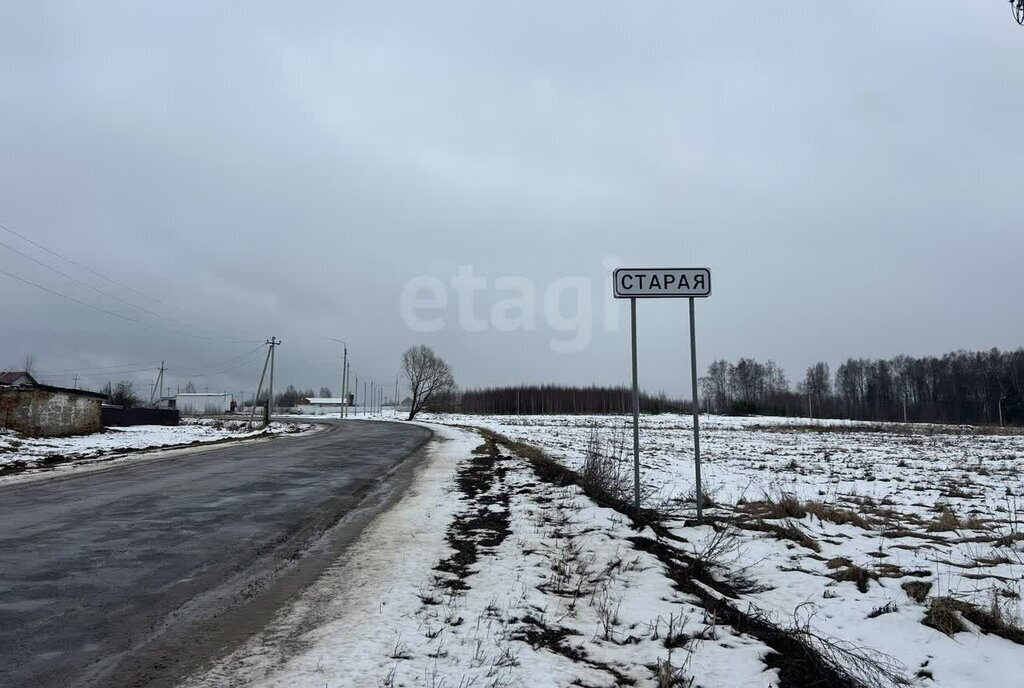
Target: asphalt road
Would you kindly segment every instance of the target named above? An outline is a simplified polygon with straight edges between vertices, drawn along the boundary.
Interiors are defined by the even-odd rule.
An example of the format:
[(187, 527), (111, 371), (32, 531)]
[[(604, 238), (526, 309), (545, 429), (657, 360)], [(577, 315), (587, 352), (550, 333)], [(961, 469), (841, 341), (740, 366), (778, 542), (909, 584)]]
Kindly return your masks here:
[(345, 420), (315, 434), (231, 445), (213, 450), (124, 464), (110, 469), (0, 487), (0, 686), (11, 688), (154, 686), (174, 685), (175, 680), (259, 628), (285, 599), (311, 580), (355, 536), (351, 524), (393, 498), (395, 476), (411, 472), (411, 461), (430, 434), (418, 426)]

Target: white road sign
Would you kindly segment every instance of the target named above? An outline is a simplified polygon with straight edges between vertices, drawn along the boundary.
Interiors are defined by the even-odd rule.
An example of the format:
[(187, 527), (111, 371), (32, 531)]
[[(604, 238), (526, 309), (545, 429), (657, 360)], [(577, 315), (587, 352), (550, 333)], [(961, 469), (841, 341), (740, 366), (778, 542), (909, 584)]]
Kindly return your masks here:
[(709, 297), (711, 292), (710, 270), (706, 268), (670, 268), (660, 269), (644, 268), (638, 269), (620, 268), (613, 271), (614, 298), (682, 298)]
[(638, 514), (641, 509), (639, 420), (640, 410), (637, 365), (637, 298), (689, 298), (690, 347), (695, 471), (696, 514), (698, 524), (703, 522), (703, 494), (701, 484), (698, 387), (695, 327), (695, 298), (709, 297), (711, 292), (709, 268), (666, 268), (662, 269), (646, 268), (620, 268), (613, 271), (614, 298), (630, 298), (631, 323), (634, 480), (634, 508)]

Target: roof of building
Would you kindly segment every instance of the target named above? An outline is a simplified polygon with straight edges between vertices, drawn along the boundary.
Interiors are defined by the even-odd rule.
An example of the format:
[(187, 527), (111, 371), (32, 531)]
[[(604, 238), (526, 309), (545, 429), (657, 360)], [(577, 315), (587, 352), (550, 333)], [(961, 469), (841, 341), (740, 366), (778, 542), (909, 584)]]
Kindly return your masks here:
[(106, 401), (108, 398), (106, 394), (80, 389), (76, 389), (40, 384), (32, 385), (20, 385), (7, 388), (19, 393), (29, 394), (34, 391), (44, 391), (54, 393), (66, 394), (74, 396), (87, 397)]
[(37, 384), (36, 380), (33, 377), (28, 371), (0, 371), (0, 384), (11, 385), (16, 383), (23, 378), (27, 378), (29, 384)]
[(299, 400), (300, 404), (319, 405), (342, 405), (344, 400), (343, 398), (337, 398), (329, 397), (325, 398), (307, 397)]
[(180, 397), (195, 397), (216, 396), (218, 397), (231, 396), (231, 392), (206, 392), (204, 393), (179, 393), (175, 396)]

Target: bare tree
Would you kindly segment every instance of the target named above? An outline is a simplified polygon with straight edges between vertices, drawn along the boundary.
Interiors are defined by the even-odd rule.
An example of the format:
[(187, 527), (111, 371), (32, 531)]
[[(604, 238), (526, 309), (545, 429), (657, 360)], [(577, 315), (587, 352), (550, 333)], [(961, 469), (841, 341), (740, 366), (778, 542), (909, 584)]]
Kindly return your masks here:
[[(322, 398), (333, 398), (331, 391), (328, 387), (325, 386), (320, 388), (319, 395)], [(311, 394), (307, 396), (313, 396)]]
[(732, 364), (725, 360), (718, 360), (709, 365), (707, 375), (700, 379), (705, 401), (717, 412), (727, 411), (730, 398), (730, 383)]
[(447, 363), (439, 357), (427, 345), (412, 346), (402, 355), (402, 371), (410, 387), (412, 400), (408, 420), (413, 420), (416, 414), (433, 402), (449, 396), (455, 392), (455, 383), (453, 374)]
[(129, 381), (121, 381), (114, 386), (112, 392), (109, 393), (110, 403), (122, 406), (126, 408), (131, 408), (139, 405), (141, 399), (134, 389), (133, 383)]
[[(829, 366), (827, 362), (817, 362), (806, 370), (805, 378), (799, 391), (807, 396), (810, 407), (812, 398), (817, 407), (819, 416), (823, 416), (822, 402), (831, 395), (831, 375)], [(813, 416), (813, 410), (809, 407), (808, 412)]]
[(185, 389), (185, 393), (191, 394), (196, 392), (196, 388), (191, 380), (189, 380), (186, 385)]

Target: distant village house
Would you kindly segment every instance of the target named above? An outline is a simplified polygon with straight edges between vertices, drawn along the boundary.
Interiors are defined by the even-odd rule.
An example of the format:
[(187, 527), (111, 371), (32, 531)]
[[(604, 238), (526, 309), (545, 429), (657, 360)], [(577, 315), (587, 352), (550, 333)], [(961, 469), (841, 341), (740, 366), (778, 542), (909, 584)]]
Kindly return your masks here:
[(172, 408), (176, 408), (182, 415), (200, 416), (205, 415), (218, 415), (235, 411), (235, 403), (231, 393), (224, 393), (180, 393), (174, 398)]
[(297, 400), (296, 409), (299, 413), (306, 415), (322, 415), (341, 412), (344, 399), (343, 397), (332, 398), (330, 397), (305, 397)]

